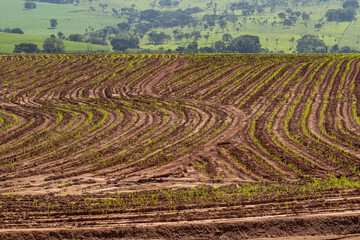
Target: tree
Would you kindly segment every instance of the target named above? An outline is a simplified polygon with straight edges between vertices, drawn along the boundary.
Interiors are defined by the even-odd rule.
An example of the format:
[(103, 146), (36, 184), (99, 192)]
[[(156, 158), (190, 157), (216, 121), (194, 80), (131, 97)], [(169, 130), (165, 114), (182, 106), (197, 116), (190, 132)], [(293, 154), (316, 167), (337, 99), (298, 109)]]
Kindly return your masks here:
[(336, 44), (330, 49), (330, 53), (337, 53), (339, 50), (338, 44)]
[(297, 42), (297, 46), (296, 48), (298, 53), (326, 53), (328, 48), (325, 44), (323, 40), (321, 40), (317, 37), (314, 35), (303, 35)]
[(183, 38), (184, 38), (184, 34), (181, 32), (180, 32), (175, 36), (175, 40), (178, 42), (182, 42)]
[(180, 53), (184, 53), (186, 51), (185, 47), (181, 46), (177, 47), (178, 48), (174, 51)]
[(359, 2), (356, 0), (348, 0), (344, 2), (342, 6), (344, 7), (342, 8), (359, 8)]
[(305, 12), (303, 12), (301, 16), (302, 16), (302, 18), (305, 22), (310, 19), (310, 15)]
[(116, 25), (118, 26), (118, 27), (121, 31), (126, 32), (130, 30), (130, 24), (126, 23), (127, 22), (123, 22)]
[(50, 22), (51, 28), (57, 28), (55, 27), (59, 24), (58, 23), (56, 19), (51, 19)]
[(112, 10), (114, 14), (115, 15), (119, 17), (119, 13), (118, 10), (117, 10), (114, 8), (112, 8)]
[(279, 18), (283, 21), (286, 17), (286, 14), (282, 12), (278, 14)]
[(160, 0), (159, 3), (160, 6), (163, 7), (174, 7), (178, 6), (179, 2), (178, 1), (166, 0)]
[(191, 37), (191, 34), (189, 33), (185, 33), (184, 35), (185, 39), (186, 37), (187, 43)]
[(25, 9), (31, 10), (29, 9), (35, 9), (36, 8), (36, 4), (34, 2), (28, 1), (24, 3), (24, 5)]
[(203, 35), (206, 41), (206, 43), (207, 43), (210, 36), (209, 34), (205, 34), (207, 35)]
[(336, 43), (330, 50), (331, 53), (355, 53), (359, 52), (355, 50), (350, 48), (349, 46), (345, 46), (340, 49)]
[(219, 22), (220, 27), (222, 30), (223, 33), (225, 28), (226, 28), (227, 24), (227, 23), (224, 19), (220, 19)]
[(15, 29), (11, 29), (10, 33), (23, 34), (25, 33), (19, 28), (13, 28)]
[(297, 17), (300, 17), (301, 16), (301, 12), (299, 11), (297, 11), (295, 12), (292, 13)]
[(291, 44), (291, 48), (295, 47), (293, 46), (295, 41), (295, 39), (293, 36), (289, 41)]
[(198, 51), (198, 44), (195, 40), (194, 42), (190, 43), (187, 47), (190, 52), (193, 53), (197, 53)]
[(163, 32), (159, 33), (159, 34), (154, 31), (152, 31), (152, 32), (148, 34), (149, 39), (150, 43), (159, 44), (163, 44), (163, 43), (167, 38), (168, 40), (169, 35), (167, 35)]
[(106, 41), (105, 41), (100, 38), (97, 38), (93, 37), (89, 39), (86, 41), (92, 44), (103, 45), (107, 45)]
[(347, 8), (343, 9), (331, 9), (326, 12), (325, 17), (326, 17), (328, 21), (347, 22), (353, 21), (355, 18), (356, 12), (354, 9), (350, 8)]
[(248, 35), (242, 35), (232, 40), (230, 47), (231, 51), (241, 53), (259, 53), (261, 50), (261, 46), (260, 41), (258, 36)]
[(43, 46), (44, 50), (44, 52), (53, 53), (61, 53), (65, 52), (65, 48), (64, 44), (62, 40), (50, 37), (50, 38), (45, 39)]
[(225, 33), (224, 35), (223, 33), (222, 40), (223, 42), (228, 43), (232, 41), (233, 39), (233, 38), (229, 33)]
[(261, 6), (257, 6), (256, 11), (257, 9), (258, 13), (260, 13), (264, 12), (264, 8)]
[(214, 49), (210, 47), (202, 47), (204, 48), (200, 48), (199, 51), (199, 52), (204, 53), (214, 53)]
[(65, 39), (66, 38), (64, 34), (62, 32), (58, 32), (57, 34), (59, 39)]
[(216, 41), (214, 44), (214, 48), (216, 52), (220, 52), (220, 53), (225, 51), (226, 50), (226, 46), (224, 42), (220, 41)]
[[(202, 20), (205, 21), (206, 21), (206, 25), (209, 27), (214, 27), (216, 25), (216, 21), (218, 18), (218, 16), (216, 15), (211, 15), (205, 14), (207, 15), (204, 15)], [(205, 28), (205, 25), (204, 26)]]
[(144, 35), (152, 28), (151, 24), (147, 23), (141, 23), (136, 25), (134, 30), (135, 34)]
[(78, 42), (83, 42), (84, 40), (84, 36), (80, 34), (73, 34), (69, 36), (69, 40), (71, 41)]
[(322, 24), (320, 23), (318, 23), (313, 26), (317, 29), (320, 29), (322, 26)]
[(283, 25), (287, 26), (291, 26), (294, 25), (294, 21), (293, 23), (290, 19), (286, 19), (283, 21)]
[(161, 11), (154, 10), (152, 9), (147, 9), (149, 10), (141, 11), (140, 14), (140, 20), (144, 20), (149, 22), (154, 21), (162, 15)]
[(108, 4), (102, 4), (100, 2), (99, 6), (102, 8), (103, 12), (108, 6)]
[(139, 48), (139, 39), (136, 37), (128, 35), (122, 35), (117, 38), (115, 38), (111, 40), (111, 44), (114, 50), (120, 51), (122, 52), (130, 48)]
[(346, 46), (342, 47), (339, 51), (339, 53), (351, 53), (352, 51), (352, 50), (349, 46)]
[(28, 43), (20, 43), (22, 44), (15, 45), (14, 51), (12, 52), (17, 53), (23, 53), (21, 52), (28, 53), (39, 53), (40, 51), (40, 50), (36, 44)]
[(289, 19), (292, 23), (294, 26), (295, 22), (296, 24), (297, 18), (296, 16), (290, 16)]
[(202, 36), (200, 32), (199, 31), (195, 31), (191, 33), (192, 38), (196, 41), (201, 38), (202, 38)]

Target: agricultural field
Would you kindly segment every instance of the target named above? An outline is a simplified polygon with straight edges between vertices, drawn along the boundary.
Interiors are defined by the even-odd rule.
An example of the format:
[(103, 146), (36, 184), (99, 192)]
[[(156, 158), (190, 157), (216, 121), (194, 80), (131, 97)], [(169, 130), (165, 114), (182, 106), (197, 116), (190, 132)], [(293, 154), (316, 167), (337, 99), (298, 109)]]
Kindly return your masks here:
[(359, 236), (360, 204), (360, 55), (293, 55), (231, 54), (227, 55), (105, 54), (82, 54), (40, 55), (0, 55), (0, 239), (50, 239), (123, 238), (224, 239), (308, 236)]

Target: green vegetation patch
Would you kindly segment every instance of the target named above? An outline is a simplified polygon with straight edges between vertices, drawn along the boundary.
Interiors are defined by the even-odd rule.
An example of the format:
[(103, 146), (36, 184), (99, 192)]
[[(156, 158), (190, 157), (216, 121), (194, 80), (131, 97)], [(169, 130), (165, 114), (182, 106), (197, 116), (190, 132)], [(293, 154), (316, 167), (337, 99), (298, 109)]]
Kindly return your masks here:
[[(38, 36), (25, 35), (0, 32), (0, 53), (12, 53), (14, 49), (16, 44), (25, 43), (32, 43), (38, 45), (39, 49), (43, 50), (43, 43), (46, 38)], [(97, 45), (79, 42), (64, 41), (65, 48), (66, 52), (81, 52), (104, 51), (109, 51), (109, 48), (106, 46)]]

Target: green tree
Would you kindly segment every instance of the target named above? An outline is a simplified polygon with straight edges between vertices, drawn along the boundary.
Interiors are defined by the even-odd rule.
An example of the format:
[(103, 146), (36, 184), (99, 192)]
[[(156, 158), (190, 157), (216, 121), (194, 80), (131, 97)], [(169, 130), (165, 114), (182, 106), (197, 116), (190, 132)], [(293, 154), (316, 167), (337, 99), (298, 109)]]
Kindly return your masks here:
[(61, 53), (65, 52), (65, 48), (64, 44), (62, 40), (50, 37), (50, 38), (45, 39), (43, 46), (44, 50), (44, 52), (53, 53)]
[(136, 49), (134, 48), (139, 48), (139, 39), (136, 37), (128, 35), (123, 35), (111, 40), (111, 44), (114, 50), (120, 51), (122, 52), (130, 48)]
[(321, 23), (318, 23), (314, 25), (314, 28), (319, 29), (323, 26), (322, 25)]
[(104, 39), (98, 38), (93, 37), (89, 39), (86, 41), (92, 44), (103, 45), (105, 45), (103, 46), (107, 45), (106, 41), (102, 40)]
[(178, 6), (179, 2), (178, 1), (166, 0), (160, 0), (159, 3), (160, 6), (163, 7), (174, 7)]
[(84, 36), (80, 34), (73, 34), (69, 36), (69, 40), (71, 41), (78, 42), (83, 42), (84, 40)]
[(359, 2), (356, 0), (348, 0), (344, 2), (342, 6), (344, 7), (342, 8), (359, 8)]
[(351, 53), (352, 51), (352, 50), (349, 46), (346, 46), (342, 47), (339, 51), (339, 53)]
[(330, 53), (337, 53), (339, 50), (338, 44), (336, 44), (330, 49)]
[(289, 41), (291, 44), (291, 48), (295, 47), (294, 46), (295, 39), (293, 36)]
[(15, 45), (14, 51), (12, 52), (17, 53), (23, 53), (21, 52), (28, 53), (39, 53), (40, 51), (40, 50), (36, 44), (28, 43), (20, 43), (22, 44)]
[(278, 14), (278, 17), (283, 21), (285, 18), (286, 20), (286, 14), (282, 12)]
[(293, 26), (294, 24), (290, 19), (286, 19), (283, 21), (283, 25), (288, 26)]
[(35, 9), (36, 8), (36, 4), (34, 2), (30, 1), (26, 1), (24, 4), (24, 8), (30, 10), (31, 9)]
[(229, 33), (225, 33), (224, 35), (223, 33), (222, 40), (223, 41), (226, 43), (229, 43), (230, 42), (234, 39), (233, 38)]
[(321, 40), (317, 37), (314, 35), (303, 35), (297, 42), (297, 44), (296, 49), (298, 53), (326, 53), (328, 48), (325, 44), (323, 40)]
[(216, 15), (211, 15), (205, 14), (207, 15), (204, 15), (202, 20), (205, 21), (206, 21), (207, 26), (212, 27), (214, 27), (216, 25), (216, 21), (218, 18), (218, 16)]
[(51, 28), (57, 28), (55, 27), (59, 24), (58, 23), (56, 19), (51, 19), (50, 22)]
[(309, 20), (310, 19), (310, 15), (305, 12), (303, 12), (301, 16), (302, 16), (302, 18), (305, 22)]
[(260, 41), (258, 36), (248, 35), (242, 35), (232, 40), (230, 47), (231, 51), (241, 53), (259, 53), (261, 50), (261, 46)]
[(152, 32), (148, 34), (148, 36), (150, 43), (157, 44), (163, 44), (163, 42), (167, 39), (168, 39), (169, 36), (164, 33), (165, 32), (157, 33), (154, 31), (152, 31)]
[(62, 32), (58, 32), (57, 34), (59, 39), (65, 39), (66, 38), (64, 34)]
[(209, 34), (204, 34), (206, 35), (203, 35), (206, 41), (206, 43), (207, 43), (210, 36)]
[(162, 13), (163, 12), (152, 9), (149, 9), (141, 12), (140, 13), (140, 20), (144, 20), (149, 22), (154, 21), (155, 21), (161, 17)]
[(197, 53), (198, 51), (198, 44), (195, 40), (194, 42), (190, 43), (187, 47), (189, 51), (189, 52), (193, 53)]
[(331, 9), (326, 12), (325, 16), (327, 19), (327, 21), (348, 22), (354, 21), (356, 13), (355, 9), (351, 8), (346, 8), (344, 9)]
[(23, 34), (25, 33), (19, 28), (13, 28), (15, 29), (11, 29), (10, 33)]
[(227, 25), (227, 21), (226, 23), (225, 19), (220, 19), (219, 21), (219, 25), (222, 30), (222, 32), (224, 32), (224, 28), (225, 29)]
[(199, 31), (195, 31), (191, 33), (192, 38), (196, 41), (198, 41), (198, 39), (202, 38), (202, 36), (200, 32)]
[(295, 12), (292, 13), (297, 17), (300, 17), (301, 16), (301, 12), (299, 11), (297, 11)]
[(226, 44), (224, 42), (220, 41), (216, 41), (214, 44), (214, 48), (216, 52), (220, 52), (220, 53), (225, 51), (226, 49)]
[(130, 30), (130, 25), (128, 23), (124, 22), (117, 24), (118, 27), (121, 31), (126, 32)]

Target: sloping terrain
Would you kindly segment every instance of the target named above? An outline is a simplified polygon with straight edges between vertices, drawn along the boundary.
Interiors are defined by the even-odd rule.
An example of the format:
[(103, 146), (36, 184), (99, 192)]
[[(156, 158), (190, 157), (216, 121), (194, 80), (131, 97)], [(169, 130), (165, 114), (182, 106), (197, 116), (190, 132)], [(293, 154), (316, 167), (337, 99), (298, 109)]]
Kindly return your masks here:
[(359, 234), (360, 192), (360, 131), (359, 102), (360, 88), (359, 55), (133, 55), (105, 54), (75, 55), (0, 55), (0, 180), (0, 238), (60, 238), (65, 239), (113, 237), (140, 238), (240, 238), (286, 236)]

